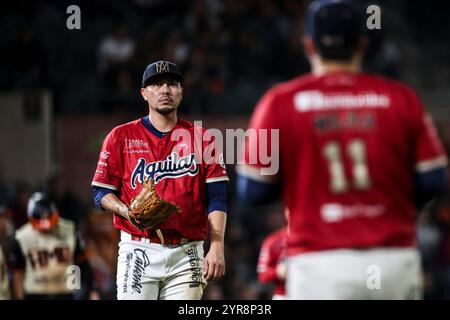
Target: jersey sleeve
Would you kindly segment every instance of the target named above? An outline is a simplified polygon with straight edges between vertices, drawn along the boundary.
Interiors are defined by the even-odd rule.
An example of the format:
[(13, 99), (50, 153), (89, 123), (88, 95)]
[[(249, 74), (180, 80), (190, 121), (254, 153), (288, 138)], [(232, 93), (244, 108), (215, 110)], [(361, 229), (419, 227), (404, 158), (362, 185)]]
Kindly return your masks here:
[(278, 177), (279, 163), (279, 133), (280, 123), (279, 110), (277, 110), (277, 97), (274, 90), (270, 90), (263, 96), (256, 106), (249, 123), (249, 126), (246, 133), (244, 146), (242, 146), (244, 159), (240, 158), (236, 169), (239, 174), (250, 178), (257, 181), (273, 183), (277, 181)]
[(271, 249), (272, 242), (270, 238), (267, 238), (262, 244), (258, 259), (257, 268), (258, 280), (262, 283), (267, 283), (272, 282), (276, 280), (276, 272), (277, 260), (273, 257), (273, 253)]
[(108, 134), (103, 143), (95, 173), (93, 178), (92, 185), (93, 186), (105, 188), (112, 190), (119, 190), (121, 183), (122, 162), (121, 160), (122, 144), (123, 142), (118, 136), (117, 130), (113, 130)]
[(223, 181), (229, 181), (227, 173), (224, 159), (223, 150), (221, 143), (217, 143), (215, 136), (210, 133), (212, 131), (206, 131), (203, 135), (204, 139), (203, 144), (203, 151), (204, 149), (202, 160), (205, 165), (205, 182), (207, 183)]
[(439, 168), (447, 167), (447, 158), (442, 144), (431, 116), (428, 113), (420, 100), (412, 90), (408, 89), (408, 100), (411, 105), (414, 141), (414, 148), (415, 166), (416, 172), (421, 173), (427, 172)]

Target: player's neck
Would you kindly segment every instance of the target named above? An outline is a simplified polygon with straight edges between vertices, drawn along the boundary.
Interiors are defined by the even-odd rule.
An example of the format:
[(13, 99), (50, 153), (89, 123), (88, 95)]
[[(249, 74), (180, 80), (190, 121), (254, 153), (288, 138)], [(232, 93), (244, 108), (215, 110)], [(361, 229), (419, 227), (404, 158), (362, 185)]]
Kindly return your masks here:
[(354, 59), (347, 61), (338, 61), (324, 60), (317, 57), (311, 61), (312, 67), (312, 73), (315, 75), (322, 75), (330, 73), (342, 72), (349, 73), (357, 73), (361, 71), (361, 65), (358, 60)]
[(172, 130), (175, 126), (177, 122), (177, 116), (176, 112), (166, 115), (162, 115), (157, 112), (151, 112), (149, 115), (149, 119), (154, 128), (161, 132), (168, 132)]

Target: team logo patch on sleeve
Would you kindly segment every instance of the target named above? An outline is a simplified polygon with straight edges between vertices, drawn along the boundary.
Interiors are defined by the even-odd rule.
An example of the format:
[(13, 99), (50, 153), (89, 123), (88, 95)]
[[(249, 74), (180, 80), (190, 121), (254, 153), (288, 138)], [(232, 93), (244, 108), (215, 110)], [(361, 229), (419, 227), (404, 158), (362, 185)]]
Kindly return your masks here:
[(142, 184), (144, 180), (148, 178), (153, 178), (156, 183), (165, 178), (176, 178), (187, 175), (194, 176), (199, 172), (199, 163), (194, 153), (188, 155), (184, 157), (180, 157), (177, 153), (173, 152), (164, 160), (153, 162), (147, 164), (146, 159), (142, 158), (139, 159), (133, 171), (131, 178), (131, 185), (132, 189), (136, 189), (136, 181)]

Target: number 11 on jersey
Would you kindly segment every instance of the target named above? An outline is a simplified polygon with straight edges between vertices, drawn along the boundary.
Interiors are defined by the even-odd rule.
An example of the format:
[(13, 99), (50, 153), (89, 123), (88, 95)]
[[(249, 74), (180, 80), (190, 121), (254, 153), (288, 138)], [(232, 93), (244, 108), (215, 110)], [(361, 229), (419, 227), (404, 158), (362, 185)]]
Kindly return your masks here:
[(329, 186), (332, 193), (343, 193), (347, 191), (352, 187), (357, 190), (361, 191), (366, 190), (370, 187), (371, 183), (366, 156), (366, 146), (363, 140), (359, 139), (352, 139), (345, 147), (346, 155), (349, 156), (352, 164), (352, 173), (353, 181), (350, 187), (349, 183), (344, 170), (342, 150), (343, 148), (342, 143), (335, 141), (331, 141), (325, 144), (323, 148), (323, 155), (328, 162), (328, 166), (330, 175), (330, 182)]

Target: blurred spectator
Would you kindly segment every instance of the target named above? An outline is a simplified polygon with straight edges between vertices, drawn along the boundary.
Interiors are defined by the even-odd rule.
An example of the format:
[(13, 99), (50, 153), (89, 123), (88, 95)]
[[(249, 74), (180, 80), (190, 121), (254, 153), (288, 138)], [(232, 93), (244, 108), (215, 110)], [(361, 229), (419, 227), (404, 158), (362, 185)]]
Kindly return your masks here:
[(6, 214), (6, 209), (3, 203), (0, 200), (0, 300), (5, 300), (10, 299), (10, 284), (8, 268), (8, 257), (9, 255), (7, 241), (7, 237), (9, 232), (8, 230), (8, 217), (4, 214)]
[(112, 78), (109, 82), (111, 84), (106, 88), (104, 88), (104, 93), (101, 99), (101, 110), (106, 113), (120, 112), (124, 112), (128, 113), (133, 112), (138, 112), (144, 107), (143, 101), (139, 94), (133, 73), (129, 67), (120, 65), (110, 70)]
[(3, 249), (2, 245), (0, 245), (0, 300), (6, 300), (10, 299), (10, 287), (8, 274), (7, 261), (6, 255)]
[(118, 24), (115, 28), (114, 33), (103, 38), (100, 42), (98, 50), (99, 60), (99, 71), (103, 74), (107, 72), (112, 66), (129, 62), (129, 61), (133, 55), (135, 48), (135, 43), (134, 39), (129, 36), (127, 27), (123, 24)]
[(116, 286), (115, 281), (117, 252), (116, 248), (119, 241), (119, 237), (118, 233), (114, 228), (111, 217), (96, 209), (92, 209), (88, 216), (87, 222), (86, 243), (86, 247), (90, 263), (91, 263), (101, 299), (114, 300), (116, 299)]
[(395, 41), (391, 40), (385, 40), (382, 44), (378, 54), (375, 59), (375, 65), (377, 72), (385, 76), (393, 78), (398, 78), (399, 74), (399, 69), (402, 56), (399, 46)]
[(17, 229), (27, 222), (27, 206), (28, 200), (32, 192), (32, 187), (25, 182), (20, 182), (13, 184), (9, 185), (7, 192), (7, 214), (12, 220), (14, 224), (14, 229)]
[(33, 30), (32, 26), (24, 23), (17, 31), (17, 35), (16, 37), (7, 50), (7, 55), (5, 59), (8, 63), (10, 79), (10, 85), (16, 88), (25, 88), (42, 87), (47, 85), (46, 80), (47, 63), (44, 48), (41, 41)]
[(82, 222), (86, 219), (86, 212), (85, 205), (68, 187), (58, 174), (50, 177), (45, 184), (43, 189), (53, 201), (55, 201), (57, 207), (58, 207), (60, 216), (66, 219), (68, 219), (76, 223), (77, 227), (81, 227)]

